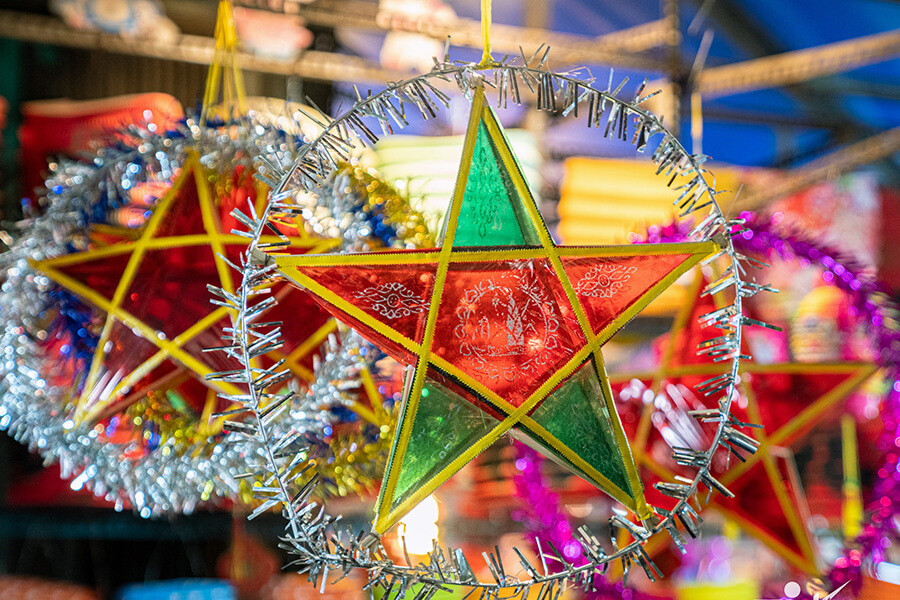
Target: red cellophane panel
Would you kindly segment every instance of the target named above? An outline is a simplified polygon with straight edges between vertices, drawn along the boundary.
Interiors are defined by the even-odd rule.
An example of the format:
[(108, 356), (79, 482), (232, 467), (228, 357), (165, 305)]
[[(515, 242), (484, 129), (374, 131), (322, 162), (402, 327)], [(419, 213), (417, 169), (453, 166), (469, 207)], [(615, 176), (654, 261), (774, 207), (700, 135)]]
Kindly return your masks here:
[(321, 308), (328, 312), (338, 320), (354, 330), (381, 350), (397, 361), (404, 364), (415, 364), (417, 356), (404, 347), (365, 324), (317, 296), (313, 296), (314, 299)]
[(149, 326), (164, 333), (168, 339), (172, 339), (211, 313), (217, 307), (211, 304), (207, 284), (220, 285), (212, 249), (207, 246), (193, 246), (148, 251), (144, 256), (135, 276), (122, 302), (122, 308), (130, 313), (140, 317)]
[(110, 256), (101, 260), (94, 260), (57, 267), (57, 270), (83, 284), (88, 288), (98, 293), (106, 299), (112, 299), (119, 282), (120, 276), (128, 263), (130, 256), (130, 252), (119, 255)]
[(113, 326), (106, 347), (108, 351), (103, 362), (104, 370), (110, 372), (113, 378), (120, 379), (126, 376), (141, 364), (159, 351), (158, 347), (150, 341), (138, 335), (130, 328), (117, 321)]
[[(298, 289), (287, 283), (281, 283), (276, 286), (274, 293), (278, 300), (278, 304), (263, 313), (259, 320), (281, 322), (282, 337), (284, 345), (280, 351), (283, 355), (288, 355), (324, 325), (331, 318), (330, 314), (321, 308), (310, 294)], [(311, 370), (313, 365), (312, 357), (316, 352), (311, 352), (300, 363)]]
[(562, 367), (584, 343), (584, 338), (560, 283), (547, 260), (516, 260), (503, 262), (451, 264), (443, 292), (432, 351), (484, 385), (515, 406), (519, 406), (554, 372)]
[[(741, 377), (750, 381), (760, 413), (760, 420), (766, 432), (773, 433), (795, 419), (800, 413), (809, 408), (812, 402), (840, 385), (846, 380), (856, 375), (856, 373), (767, 373), (763, 374), (745, 374)], [(817, 422), (817, 424), (830, 421), (837, 423), (844, 411), (838, 405), (828, 411), (831, 416)], [(789, 444), (807, 431), (808, 427), (795, 432), (781, 443)]]
[(184, 178), (175, 198), (172, 198), (166, 213), (159, 224), (153, 236), (154, 238), (200, 234), (206, 233), (200, 208), (199, 197), (197, 188), (196, 173), (192, 170)]
[(684, 365), (709, 364), (713, 362), (708, 356), (697, 353), (698, 344), (716, 335), (716, 329), (700, 327), (699, 318), (714, 311), (717, 307), (715, 298), (710, 295), (702, 296), (702, 288), (709, 282), (703, 278), (694, 297), (690, 314), (685, 322), (685, 326), (677, 331), (674, 340), (670, 339), (670, 333), (658, 338), (655, 344), (659, 351), (661, 358), (667, 348), (673, 343), (671, 354), (670, 365), (675, 366)]
[(377, 320), (415, 342), (421, 342), (431, 298), (436, 265), (432, 264), (400, 265), (311, 267), (299, 267), (298, 270)]
[(647, 255), (626, 257), (593, 258), (561, 257), (562, 262), (574, 289), (583, 305), (595, 333), (601, 331), (648, 290), (693, 255), (687, 254), (675, 255)]
[[(719, 496), (715, 502), (759, 529), (798, 556), (804, 556), (776, 495), (773, 485), (762, 463), (758, 463), (728, 487), (737, 495), (732, 499)], [(784, 467), (776, 460), (776, 467), (781, 473), (780, 482), (794, 506), (799, 506), (791, 481)]]

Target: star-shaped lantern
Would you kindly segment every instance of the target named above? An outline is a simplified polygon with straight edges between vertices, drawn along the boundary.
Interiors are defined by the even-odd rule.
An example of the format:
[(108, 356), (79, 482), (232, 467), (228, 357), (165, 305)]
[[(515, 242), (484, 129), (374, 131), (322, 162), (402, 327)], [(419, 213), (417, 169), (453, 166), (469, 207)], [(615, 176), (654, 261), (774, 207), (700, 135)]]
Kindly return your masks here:
[(313, 294), (327, 309), (412, 369), (405, 386), (403, 407), (376, 509), (374, 531), (381, 534), (507, 431), (522, 438), (609, 494), (644, 520), (652, 516), (623, 429), (616, 413), (600, 348), (621, 327), (684, 272), (717, 249), (713, 241), (640, 246), (574, 247), (557, 246), (552, 240), (496, 117), (486, 102), (483, 88), (476, 88), (457, 183), (446, 218), (440, 249), (347, 255), (273, 256), (285, 276)]
[[(763, 425), (753, 435), (760, 447), (753, 455), (738, 447), (743, 462), (723, 450), (713, 459), (712, 474), (736, 494), (733, 499), (719, 494), (699, 498), (799, 569), (817, 574), (816, 557), (806, 523), (806, 500), (790, 447), (823, 420), (834, 416), (836, 409), (878, 369), (868, 362), (773, 363), (764, 365), (748, 359), (741, 363), (740, 397), (732, 406), (732, 414), (739, 420)], [(715, 363), (705, 356), (697, 356), (696, 347), (711, 335), (699, 325), (704, 315), (720, 308), (716, 298), (701, 295), (705, 278), (698, 272), (689, 301), (681, 309), (661, 350), (659, 367), (652, 373), (624, 373), (611, 376), (613, 388), (623, 398), (637, 401), (619, 406), (633, 441), (636, 462), (651, 473), (646, 477), (669, 482), (680, 471), (671, 458), (672, 448), (691, 447), (701, 451), (714, 430), (700, 424), (686, 413), (714, 406), (694, 388), (712, 376), (726, 372), (731, 366)], [(653, 503), (666, 509), (673, 500), (653, 491)], [(668, 541), (656, 538), (647, 545), (648, 553), (658, 552)]]
[[(123, 409), (143, 397), (145, 390), (163, 391), (185, 385), (202, 396), (194, 404), (204, 426), (216, 407), (217, 393), (238, 393), (237, 388), (226, 382), (206, 381), (205, 375), (230, 367), (214, 354), (203, 350), (219, 345), (223, 328), (230, 327), (233, 308), (224, 304), (217, 307), (210, 305), (209, 283), (233, 293), (234, 283), (229, 262), (237, 264), (239, 255), (247, 246), (248, 239), (231, 233), (230, 210), (249, 196), (258, 203), (265, 202), (265, 189), (255, 185), (250, 175), (224, 175), (223, 193), (215, 194), (210, 181), (213, 175), (202, 167), (196, 154), (191, 154), (171, 187), (167, 188), (136, 238), (126, 231), (112, 234), (96, 235), (91, 249), (33, 263), (34, 267), (102, 312), (99, 339), (94, 357), (74, 399), (73, 422), (95, 422)], [(300, 377), (311, 380), (309, 355), (334, 328), (333, 322), (302, 294), (294, 293), (301, 306), (291, 309), (304, 311), (304, 319), (295, 319), (284, 337), (290, 344), (272, 359), (287, 358), (287, 364)], [(300, 223), (288, 224), (292, 252), (323, 251), (333, 247), (336, 241), (309, 237)], [(286, 294), (291, 288), (285, 286), (275, 293)]]

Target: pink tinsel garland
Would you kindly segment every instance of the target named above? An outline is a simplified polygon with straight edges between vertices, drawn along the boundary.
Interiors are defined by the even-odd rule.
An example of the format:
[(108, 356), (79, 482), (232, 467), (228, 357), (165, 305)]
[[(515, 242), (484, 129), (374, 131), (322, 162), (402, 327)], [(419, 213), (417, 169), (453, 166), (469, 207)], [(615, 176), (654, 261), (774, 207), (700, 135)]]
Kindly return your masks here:
[[(827, 576), (836, 589), (849, 580), (854, 594), (862, 587), (862, 564), (867, 559), (876, 564), (884, 559), (883, 553), (896, 531), (894, 519), (900, 506), (900, 372), (900, 325), (898, 309), (883, 286), (866, 272), (863, 266), (837, 249), (813, 240), (800, 232), (793, 231), (771, 219), (746, 212), (741, 215), (747, 222), (744, 229), (734, 232), (735, 247), (740, 251), (788, 260), (799, 259), (805, 264), (823, 267), (822, 279), (848, 293), (856, 316), (867, 323), (869, 336), (876, 351), (876, 361), (893, 384), (884, 402), (882, 412), (884, 431), (879, 440), (879, 447), (884, 453), (884, 462), (877, 472), (872, 497), (866, 506), (868, 518), (860, 536), (848, 542), (845, 554), (837, 559)], [(559, 499), (541, 473), (542, 458), (531, 449), (520, 445), (515, 484), (523, 506), (515, 515), (544, 546), (551, 543), (569, 559), (583, 560), (578, 543), (573, 537), (569, 522), (559, 505)], [(597, 599), (650, 600), (651, 596), (625, 588), (621, 583), (610, 583), (598, 575), (595, 579), (596, 591), (589, 596)], [(686, 241), (689, 228), (684, 225), (650, 226), (646, 236), (636, 243), (653, 243)]]

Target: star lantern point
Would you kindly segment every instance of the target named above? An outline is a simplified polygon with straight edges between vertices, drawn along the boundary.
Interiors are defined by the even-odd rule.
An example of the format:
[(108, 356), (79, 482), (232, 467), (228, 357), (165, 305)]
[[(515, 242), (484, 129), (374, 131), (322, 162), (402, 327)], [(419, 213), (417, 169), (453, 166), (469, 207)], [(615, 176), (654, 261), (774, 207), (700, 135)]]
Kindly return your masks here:
[(621, 423), (616, 413), (600, 348), (608, 339), (678, 277), (718, 248), (713, 242), (593, 247), (556, 246), (548, 231), (499, 122), (478, 87), (475, 91), (456, 187), (446, 217), (441, 248), (346, 255), (272, 256), (285, 277), (311, 293), (324, 307), (408, 367), (403, 406), (377, 504), (373, 530), (380, 535), (502, 435), (509, 433), (532, 445), (612, 496), (644, 520), (652, 517)]
[[(169, 390), (193, 379), (205, 392), (195, 405), (204, 427), (217, 405), (217, 394), (237, 394), (241, 391), (230, 383), (205, 379), (208, 374), (231, 367), (215, 354), (203, 350), (220, 345), (223, 328), (230, 327), (235, 310), (227, 305), (211, 306), (208, 285), (233, 293), (235, 282), (231, 263), (237, 264), (249, 241), (232, 232), (229, 211), (247, 200), (259, 205), (266, 200), (266, 190), (244, 174), (241, 184), (230, 181), (217, 191), (210, 181), (217, 178), (201, 165), (197, 154), (191, 151), (172, 185), (153, 188), (161, 196), (139, 230), (119, 230), (105, 226), (94, 232), (90, 249), (32, 263), (35, 269), (99, 310), (103, 314), (97, 347), (88, 370), (74, 393), (72, 419), (77, 423), (99, 421), (137, 401), (146, 389)], [(297, 343), (283, 356), (288, 366), (303, 379), (313, 378), (306, 360), (336, 325), (301, 293), (296, 295), (294, 310), (303, 309), (310, 319), (296, 322), (293, 331), (285, 333)], [(336, 241), (309, 236), (298, 221), (290, 231), (291, 252), (324, 251), (332, 247)], [(291, 288), (284, 286), (274, 294), (283, 296)], [(222, 423), (208, 427), (210, 434)]]
[[(760, 444), (754, 455), (737, 448), (745, 460), (722, 448), (713, 457), (712, 474), (736, 496), (698, 494), (698, 501), (723, 515), (795, 567), (813, 575), (818, 573), (818, 558), (808, 530), (806, 497), (791, 447), (812, 429), (835, 414), (838, 407), (878, 371), (876, 365), (863, 361), (804, 363), (779, 362), (768, 364), (749, 360), (741, 361), (739, 395), (732, 405), (732, 414), (742, 422), (762, 425), (748, 432)], [(661, 342), (659, 365), (653, 373), (617, 373), (610, 378), (622, 411), (632, 410), (632, 437), (636, 461), (647, 473), (646, 478), (669, 481), (680, 472), (670, 457), (673, 445), (701, 449), (698, 440), (714, 432), (688, 417), (688, 411), (714, 407), (716, 396), (706, 398), (694, 388), (709, 377), (724, 373), (731, 367), (696, 354), (696, 345), (712, 335), (699, 325), (702, 316), (721, 307), (715, 298), (701, 294), (707, 279), (698, 271), (689, 294), (690, 300), (682, 306), (667, 337)], [(661, 537), (650, 541), (647, 550), (651, 555), (663, 549), (669, 542)], [(649, 494), (654, 502), (663, 507), (672, 500), (654, 491)], [(648, 393), (651, 401), (627, 402)]]

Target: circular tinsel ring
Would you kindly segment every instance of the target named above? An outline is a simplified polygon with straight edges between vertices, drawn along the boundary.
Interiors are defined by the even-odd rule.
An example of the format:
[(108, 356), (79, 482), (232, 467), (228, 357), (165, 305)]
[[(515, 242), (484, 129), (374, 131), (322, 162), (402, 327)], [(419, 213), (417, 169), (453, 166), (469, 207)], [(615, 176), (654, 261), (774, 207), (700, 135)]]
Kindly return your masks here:
[[(866, 324), (866, 331), (875, 354), (874, 361), (883, 371), (886, 381), (891, 382), (881, 411), (884, 428), (878, 444), (885, 453), (883, 465), (876, 471), (877, 479), (873, 487), (874, 498), (868, 505), (870, 510), (862, 526), (862, 531), (854, 540), (847, 540), (845, 551), (826, 574), (834, 590), (850, 583), (852, 594), (858, 594), (862, 583), (862, 571), (866, 559), (876, 564), (884, 560), (885, 540), (896, 533), (895, 519), (900, 508), (900, 455), (895, 450), (900, 443), (900, 308), (892, 299), (889, 290), (868, 272), (859, 261), (840, 249), (811, 238), (807, 235), (778, 223), (774, 218), (766, 219), (750, 213), (747, 217), (747, 231), (738, 241), (739, 249), (762, 254), (776, 254), (784, 260), (800, 258), (824, 269), (823, 279), (848, 294), (860, 320)], [(812, 598), (812, 594), (804, 592), (802, 598)]]
[[(889, 292), (854, 258), (843, 251), (786, 226), (774, 218), (749, 213), (744, 215), (746, 231), (738, 237), (735, 244), (741, 252), (777, 256), (783, 260), (801, 259), (811, 266), (817, 266), (832, 274), (823, 279), (845, 292), (850, 298), (860, 319), (867, 323), (867, 334), (875, 354), (875, 361), (892, 383), (884, 400), (883, 420), (885, 425), (879, 444), (884, 449), (896, 448), (900, 434), (900, 360), (900, 309), (891, 299)], [(825, 574), (835, 590), (850, 582), (852, 594), (859, 593), (863, 563), (867, 559), (875, 563), (885, 560), (882, 540), (891, 535), (894, 528), (892, 522), (900, 506), (900, 476), (896, 476), (900, 457), (886, 453), (883, 464), (877, 471), (878, 479), (874, 487), (876, 497), (868, 504), (873, 508), (863, 524), (863, 532), (856, 538), (848, 541), (845, 551)], [(568, 520), (558, 504), (559, 498), (554, 496), (539, 473), (531, 473), (529, 483), (538, 489), (528, 488), (528, 499), (533, 505), (540, 499), (556, 517), (549, 527), (543, 525), (530, 531), (539, 536), (551, 536), (558, 521), (564, 521), (571, 531)], [(672, 223), (655, 226), (654, 236), (642, 236), (637, 243), (664, 243), (686, 241), (688, 232)], [(523, 495), (526, 489), (523, 481), (517, 481), (517, 488)], [(811, 599), (812, 595), (804, 592), (800, 600)]]
[[(263, 416), (263, 407), (277, 401), (277, 394), (266, 392), (270, 381), (278, 381), (278, 371), (255, 368), (251, 362), (252, 340), (268, 333), (251, 322), (258, 306), (257, 291), (273, 277), (275, 268), (255, 240), (242, 260), (243, 278), (238, 291), (240, 306), (232, 343), (241, 347), (232, 354), (241, 360), (242, 370), (230, 376), (246, 385), (245, 409), (255, 417), (254, 432), (266, 451), (263, 463), (250, 468), (267, 473), (267, 482), (257, 490), (267, 507), (280, 506), (288, 522), (286, 541), (295, 561), (316, 583), (321, 576), (323, 587), (329, 572), (362, 569), (368, 573), (369, 585), (404, 591), (417, 584), (427, 597), (441, 588), (456, 586), (480, 590), (481, 597), (497, 597), (502, 588), (513, 588), (521, 594), (535, 585), (548, 594), (570, 582), (589, 589), (595, 572), (603, 571), (611, 561), (621, 560), (626, 571), (634, 563), (640, 564), (651, 580), (659, 573), (642, 548), (650, 537), (665, 531), (681, 546), (678, 522), (693, 536), (697, 535), (696, 512), (689, 502), (701, 485), (724, 494), (732, 493), (711, 476), (709, 468), (714, 452), (745, 425), (729, 414), (739, 367), (742, 327), (751, 323), (742, 313), (742, 298), (770, 288), (742, 278), (745, 268), (755, 266), (734, 250), (730, 237), (741, 230), (742, 220), (725, 218), (717, 203), (715, 190), (707, 181), (704, 156), (691, 155), (657, 118), (641, 107), (643, 84), (630, 102), (616, 97), (624, 84), (602, 91), (593, 87), (593, 79), (584, 80), (544, 68), (546, 55), (537, 68), (518, 65), (511, 61), (482, 65), (437, 60), (433, 71), (409, 80), (389, 84), (384, 91), (359, 98), (354, 106), (337, 118), (322, 124), (324, 132), (301, 150), (290, 169), (284, 170), (273, 164), (262, 178), (273, 188), (269, 204), (259, 216), (253, 210), (243, 221), (257, 241), (271, 216), (292, 210), (286, 201), (294, 189), (312, 191), (350, 150), (349, 140), (355, 137), (373, 145), (378, 138), (365, 124), (361, 117), (376, 118), (385, 134), (392, 133), (392, 123), (403, 128), (407, 106), (417, 108), (424, 119), (434, 117), (440, 103), (448, 107), (448, 97), (432, 84), (432, 80), (454, 81), (465, 96), (485, 84), (497, 90), (498, 106), (521, 104), (520, 83), (537, 95), (537, 109), (578, 114), (578, 105), (587, 104), (587, 125), (599, 127), (608, 107), (604, 135), (628, 139), (629, 120), (635, 121), (631, 142), (642, 152), (653, 135), (662, 137), (651, 157), (660, 172), (672, 177), (669, 186), (680, 174), (690, 181), (677, 189), (681, 217), (709, 209), (692, 233), (692, 239), (713, 240), (721, 247), (716, 256), (729, 262), (724, 275), (710, 286), (708, 294), (733, 290), (734, 300), (717, 314), (711, 324), (719, 329), (725, 350), (718, 359), (731, 361), (730, 371), (707, 382), (706, 394), (724, 393), (718, 408), (695, 416), (719, 424), (709, 450), (679, 458), (697, 470), (694, 479), (660, 485), (656, 488), (677, 500), (673, 511), (656, 510), (659, 519), (639, 525), (615, 515), (609, 526), (626, 530), (635, 541), (607, 553), (589, 530), (580, 532), (587, 563), (576, 568), (556, 553), (540, 554), (544, 568), (530, 564), (519, 552), (524, 578), (507, 573), (497, 557), (491, 558), (492, 581), (477, 581), (466, 558), (458, 551), (446, 553), (436, 546), (428, 565), (398, 565), (389, 558), (376, 534), (338, 532), (333, 526), (337, 519), (314, 509), (307, 499), (313, 481), (296, 491), (292, 482), (302, 461), (282, 451), (287, 441), (271, 434)], [(546, 560), (562, 561), (562, 571), (551, 573), (545, 569)]]
[[(246, 457), (256, 452), (254, 442), (237, 433), (220, 434), (210, 442), (206, 435), (166, 440), (145, 453), (133, 439), (121, 444), (104, 440), (96, 427), (74, 424), (65, 408), (71, 385), (53, 381), (50, 375), (60, 368), (41, 343), (46, 334), (40, 312), (58, 310), (53, 297), (55, 283), (33, 267), (34, 262), (72, 253), (71, 242), (83, 240), (89, 224), (114, 209), (127, 205), (128, 191), (149, 181), (167, 190), (180, 174), (191, 152), (199, 152), (202, 167), (218, 174), (239, 165), (250, 169), (262, 153), (278, 163), (292, 157), (311, 121), (294, 113), (282, 102), (279, 106), (252, 112), (226, 130), (214, 127), (202, 127), (194, 120), (188, 120), (169, 132), (160, 131), (148, 114), (148, 122), (127, 127), (86, 159), (56, 161), (50, 176), (44, 212), (28, 221), (10, 250), (0, 256), (0, 267), (6, 276), (0, 291), (0, 316), (5, 324), (0, 332), (0, 428), (50, 461), (59, 461), (63, 478), (73, 477), (73, 489), (87, 488), (121, 508), (128, 503), (143, 517), (173, 512), (191, 513), (199, 503), (218, 498), (233, 498), (247, 492), (238, 476), (245, 472)], [(301, 427), (287, 412), (275, 424), (286, 429), (304, 429), (319, 441), (325, 423), (315, 420)], [(84, 328), (90, 328), (91, 308), (85, 305)]]

